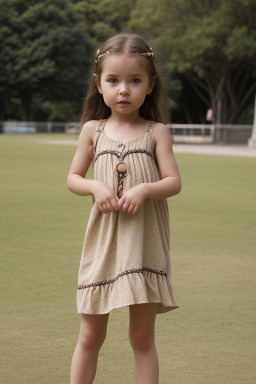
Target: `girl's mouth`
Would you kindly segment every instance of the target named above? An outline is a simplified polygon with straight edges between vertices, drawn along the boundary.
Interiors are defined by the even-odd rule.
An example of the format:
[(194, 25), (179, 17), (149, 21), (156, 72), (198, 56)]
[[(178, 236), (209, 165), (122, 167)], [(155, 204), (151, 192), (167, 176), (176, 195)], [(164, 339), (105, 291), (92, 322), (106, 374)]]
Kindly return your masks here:
[(122, 101), (118, 102), (118, 104), (130, 104), (130, 102), (124, 100), (120, 100)]

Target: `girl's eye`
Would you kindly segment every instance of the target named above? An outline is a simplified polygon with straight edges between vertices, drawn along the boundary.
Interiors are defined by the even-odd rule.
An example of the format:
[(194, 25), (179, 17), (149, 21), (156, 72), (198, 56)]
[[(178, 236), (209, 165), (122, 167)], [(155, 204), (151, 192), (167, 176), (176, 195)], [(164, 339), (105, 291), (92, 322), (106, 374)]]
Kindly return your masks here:
[(117, 82), (117, 80), (115, 78), (111, 78), (107, 81), (112, 84), (118, 83)]
[(136, 78), (134, 78), (134, 80), (133, 78), (131, 82), (134, 84), (136, 84), (140, 83), (140, 79)]

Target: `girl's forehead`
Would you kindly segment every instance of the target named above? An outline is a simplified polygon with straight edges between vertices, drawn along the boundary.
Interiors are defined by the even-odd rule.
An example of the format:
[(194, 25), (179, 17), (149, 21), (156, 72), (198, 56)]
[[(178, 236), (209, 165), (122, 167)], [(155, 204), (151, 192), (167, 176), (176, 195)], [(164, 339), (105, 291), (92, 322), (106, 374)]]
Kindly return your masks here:
[(140, 56), (125, 54), (114, 54), (112, 53), (105, 56), (102, 63), (102, 73), (111, 73), (113, 74), (117, 72), (120, 73), (146, 73), (145, 66), (144, 64), (143, 66), (143, 59), (145, 58), (138, 57)]

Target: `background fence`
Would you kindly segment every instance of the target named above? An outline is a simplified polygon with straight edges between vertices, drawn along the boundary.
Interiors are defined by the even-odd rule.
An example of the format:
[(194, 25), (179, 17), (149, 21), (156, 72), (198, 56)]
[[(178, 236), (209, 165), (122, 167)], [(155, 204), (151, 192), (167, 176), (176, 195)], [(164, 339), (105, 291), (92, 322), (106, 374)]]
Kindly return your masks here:
[[(252, 134), (252, 125), (225, 125), (195, 124), (169, 124), (168, 127), (170, 130), (175, 143), (200, 143), (204, 144), (215, 143), (238, 144), (247, 144)], [(56, 133), (79, 134), (80, 130), (80, 126), (79, 122), (11, 122), (0, 122), (0, 132), (6, 134), (52, 133)]]

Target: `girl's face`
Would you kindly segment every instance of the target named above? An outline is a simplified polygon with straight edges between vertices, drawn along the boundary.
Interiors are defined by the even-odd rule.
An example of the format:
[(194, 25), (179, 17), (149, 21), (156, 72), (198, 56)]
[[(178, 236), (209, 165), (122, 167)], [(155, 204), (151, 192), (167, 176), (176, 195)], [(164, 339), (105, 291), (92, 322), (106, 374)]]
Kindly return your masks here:
[(118, 54), (114, 54), (105, 55), (102, 65), (102, 72), (100, 78), (96, 77), (96, 83), (99, 91), (103, 96), (104, 101), (111, 110), (112, 114), (123, 114), (130, 115), (139, 114), (139, 109), (144, 102), (146, 95), (152, 92), (154, 85), (152, 81), (150, 81), (147, 73), (143, 66), (143, 59), (130, 55)]

